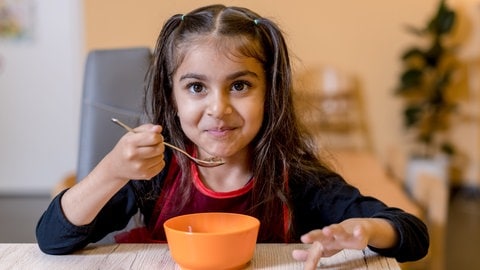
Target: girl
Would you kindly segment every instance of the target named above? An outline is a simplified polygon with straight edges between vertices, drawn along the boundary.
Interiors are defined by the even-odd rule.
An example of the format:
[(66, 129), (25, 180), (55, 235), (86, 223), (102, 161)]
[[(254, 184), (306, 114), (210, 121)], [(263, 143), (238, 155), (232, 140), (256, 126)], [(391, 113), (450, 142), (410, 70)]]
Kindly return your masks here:
[[(245, 213), (256, 217), (262, 222), (257, 242), (301, 242), (313, 244), (309, 250), (294, 250), (294, 259), (305, 261), (305, 269), (314, 269), (321, 256), (329, 256), (345, 248), (363, 249), (367, 247), (385, 256), (393, 256), (399, 261), (418, 260), (427, 254), (429, 242), (426, 226), (417, 218), (399, 209), (390, 208), (374, 198), (362, 196), (357, 189), (349, 185), (320, 159), (310, 137), (304, 132), (295, 116), (292, 98), (292, 74), (287, 48), (280, 29), (272, 22), (245, 8), (214, 5), (197, 9), (185, 15), (175, 15), (168, 20), (160, 33), (147, 79), (147, 112), (153, 124), (145, 124), (124, 135), (113, 149), (85, 179), (55, 198), (38, 223), (37, 230), (38, 244), (44, 252), (52, 254), (70, 253), (102, 238), (110, 232), (123, 229), (138, 210), (143, 216), (144, 226), (116, 236), (117, 241), (138, 242), (166, 241), (162, 223), (170, 217), (188, 213), (216, 211)], [(200, 158), (221, 157), (226, 164), (213, 168), (198, 167), (181, 154), (173, 153), (164, 147), (163, 140), (171, 142)]]

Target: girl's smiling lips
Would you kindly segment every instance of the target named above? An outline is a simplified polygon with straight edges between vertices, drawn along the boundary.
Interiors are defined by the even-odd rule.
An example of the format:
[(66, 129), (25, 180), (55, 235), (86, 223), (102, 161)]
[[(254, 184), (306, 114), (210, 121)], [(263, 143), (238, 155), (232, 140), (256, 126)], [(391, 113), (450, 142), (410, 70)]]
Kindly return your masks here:
[(214, 128), (211, 128), (206, 130), (207, 133), (215, 137), (221, 138), (219, 137), (225, 137), (229, 135), (235, 128), (231, 127), (219, 127)]

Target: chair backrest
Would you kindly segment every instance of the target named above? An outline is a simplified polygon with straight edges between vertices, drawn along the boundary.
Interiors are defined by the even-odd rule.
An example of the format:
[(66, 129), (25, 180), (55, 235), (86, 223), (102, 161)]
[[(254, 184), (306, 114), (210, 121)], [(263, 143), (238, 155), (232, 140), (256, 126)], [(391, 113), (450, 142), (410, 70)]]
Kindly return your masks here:
[(84, 178), (114, 146), (125, 131), (111, 122), (111, 118), (117, 118), (132, 126), (137, 126), (142, 120), (143, 112), (144, 82), (145, 76), (151, 57), (151, 49), (144, 47), (104, 50), (95, 50), (89, 53), (87, 59), (85, 67), (82, 103), (81, 108), (81, 116), (80, 137), (78, 153), (77, 174), (78, 181)]
[(337, 67), (327, 65), (310, 69), (299, 78), (306, 89), (298, 96), (299, 105), (297, 106), (304, 122), (319, 139), (319, 143), (327, 148), (336, 149), (351, 149), (372, 151), (370, 136), (366, 123), (366, 119), (363, 101), (357, 79), (354, 75)]

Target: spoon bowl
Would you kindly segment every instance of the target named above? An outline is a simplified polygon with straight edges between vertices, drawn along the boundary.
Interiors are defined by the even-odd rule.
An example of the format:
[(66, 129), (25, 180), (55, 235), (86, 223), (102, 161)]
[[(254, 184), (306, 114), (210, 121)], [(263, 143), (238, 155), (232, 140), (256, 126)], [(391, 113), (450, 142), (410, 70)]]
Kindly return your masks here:
[[(216, 167), (224, 164), (225, 163), (221, 158), (217, 157), (213, 157), (206, 159), (199, 159), (192, 156), (185, 151), (169, 143), (165, 142), (163, 142), (165, 146), (167, 146), (185, 155), (191, 160), (198, 165), (204, 167)], [(129, 132), (135, 133), (135, 131), (130, 127), (116, 118), (112, 118), (111, 120), (118, 125), (122, 127)]]

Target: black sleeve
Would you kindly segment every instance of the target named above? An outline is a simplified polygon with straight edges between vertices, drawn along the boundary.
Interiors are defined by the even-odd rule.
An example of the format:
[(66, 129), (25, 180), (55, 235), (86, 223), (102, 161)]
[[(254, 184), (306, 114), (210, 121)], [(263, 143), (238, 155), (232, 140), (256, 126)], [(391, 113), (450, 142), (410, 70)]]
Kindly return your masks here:
[(89, 244), (100, 240), (109, 233), (114, 231), (123, 229), (127, 224), (130, 219), (137, 211), (135, 196), (130, 185), (128, 184), (123, 188), (105, 205), (97, 216), (94, 221), (87, 225), (79, 226), (74, 225), (68, 221), (63, 212), (60, 201), (64, 193), (63, 192), (54, 198), (47, 209), (43, 214), (37, 224), (36, 231), (37, 242), (40, 248), (44, 253), (58, 255), (71, 253), (84, 247)]
[(369, 246), (370, 249), (384, 256), (391, 257), (395, 257), (397, 261), (402, 262), (419, 260), (428, 254), (429, 242), (429, 237), (428, 230), (425, 224), (418, 218), (397, 208), (387, 208), (371, 217), (388, 219), (393, 224), (397, 231), (398, 237), (398, 242), (397, 246), (390, 249), (380, 249)]
[(295, 187), (293, 195), (293, 201), (299, 202), (294, 204), (294, 213), (295, 225), (298, 237), (312, 230), (340, 222), (349, 218), (383, 218), (389, 221), (395, 228), (397, 232), (399, 241), (395, 247), (388, 249), (369, 248), (383, 256), (394, 257), (400, 262), (417, 260), (422, 258), (427, 254), (429, 245), (429, 237), (426, 225), (418, 218), (397, 208), (388, 207), (382, 202), (375, 198), (361, 195), (359, 190), (345, 182), (339, 175), (329, 175), (323, 185), (313, 184), (303, 184)]

